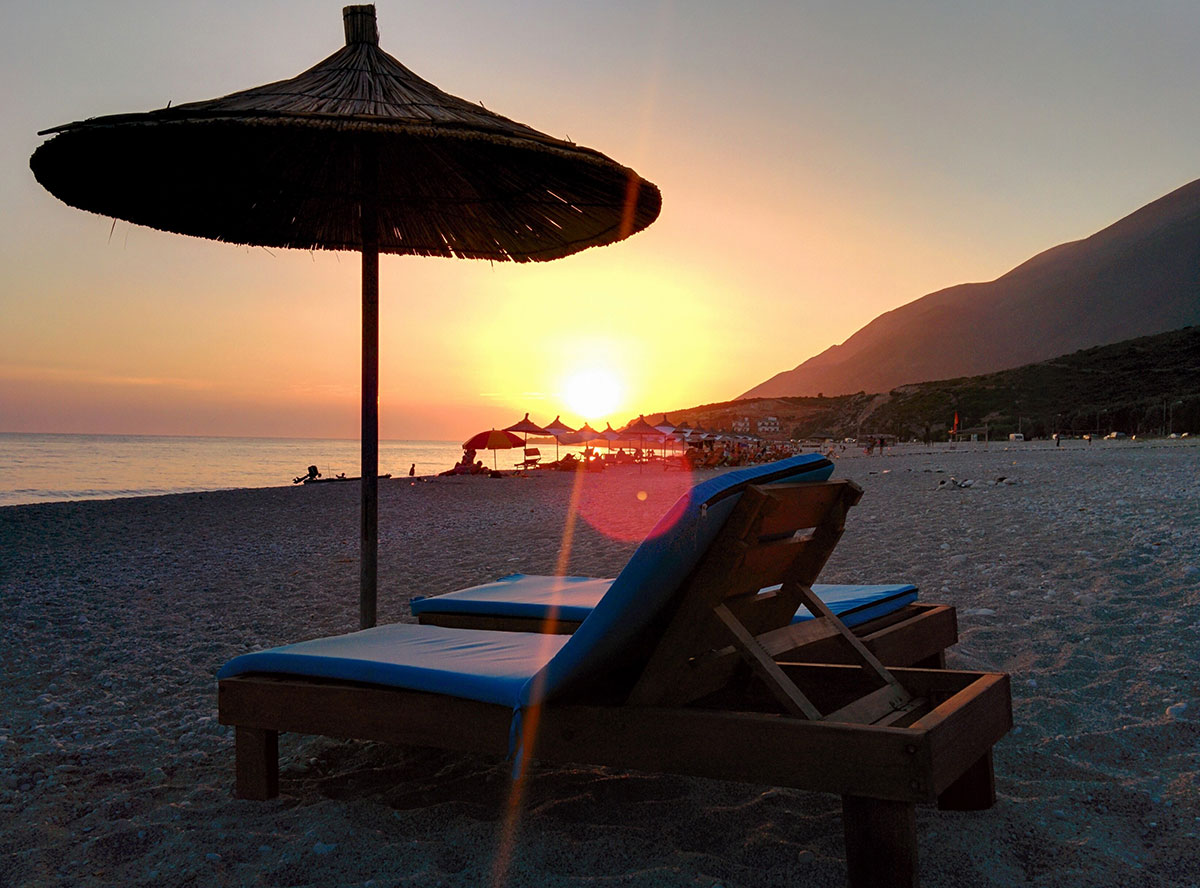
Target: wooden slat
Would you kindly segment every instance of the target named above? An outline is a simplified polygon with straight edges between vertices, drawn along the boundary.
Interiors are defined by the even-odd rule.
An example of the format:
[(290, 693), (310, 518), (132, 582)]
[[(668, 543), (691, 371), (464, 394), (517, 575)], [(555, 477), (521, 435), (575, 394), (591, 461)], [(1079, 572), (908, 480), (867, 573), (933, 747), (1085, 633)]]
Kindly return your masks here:
[[(921, 605), (913, 604), (892, 615), (854, 627), (852, 631), (879, 660), (890, 668), (896, 666), (914, 666), (938, 656), (957, 641), (957, 627), (954, 608), (942, 605)], [(801, 650), (776, 657), (796, 661), (842, 664), (857, 662), (851, 649), (843, 643), (839, 633), (838, 637), (812, 643)]]
[(864, 724), (873, 724), (908, 705), (913, 699), (905, 690), (897, 685), (888, 684), (825, 716), (826, 720), (833, 722), (844, 722)]
[(810, 540), (797, 538), (749, 545), (744, 554), (736, 585), (731, 585), (728, 595), (754, 593), (763, 588), (780, 583), (783, 577), (796, 560), (803, 557), (809, 544)]
[(756, 640), (729, 611), (726, 607), (720, 605), (713, 611), (734, 638), (736, 647), (740, 654), (789, 713), (811, 719), (819, 719), (821, 714), (784, 673), (769, 654), (758, 644)]
[(542, 714), (535, 756), (542, 762), (597, 764), (652, 772), (679, 774), (896, 800), (932, 802), (936, 797), (922, 768), (927, 768), (922, 733), (906, 728), (848, 725), (753, 713), (646, 707), (570, 707), (547, 707)]
[[(764, 516), (758, 532), (765, 536), (774, 536), (784, 533), (790, 534), (801, 528), (811, 528), (821, 523), (832, 505), (847, 496), (847, 491), (857, 491), (853, 504), (861, 497), (861, 488), (849, 481), (837, 481), (820, 484), (804, 482), (771, 485), (770, 491), (773, 495), (774, 504)], [(793, 491), (799, 491), (804, 495), (792, 496)], [(809, 492), (813, 488), (817, 488), (816, 492)]]
[(864, 644), (883, 664), (914, 665), (929, 658), (941, 655), (958, 641), (956, 613), (954, 607), (942, 606), (911, 605), (906, 619), (891, 624), (877, 630), (862, 632), (871, 628), (872, 624), (856, 627), (855, 632), (861, 637)]
[[(936, 699), (942, 703), (985, 679), (989, 682), (1001, 674), (997, 673), (981, 673), (958, 670), (939, 670), (895, 666), (890, 671), (912, 696)], [(780, 662), (780, 666), (798, 686), (804, 687), (816, 682), (838, 686), (863, 681), (863, 675), (859, 667), (846, 664), (829, 664), (821, 662)], [(921, 721), (928, 725), (936, 724), (937, 716), (932, 712)]]
[[(723, 606), (753, 635), (758, 636), (770, 627), (786, 627), (798, 608), (798, 599), (785, 597), (779, 590), (766, 593), (725, 600)], [(704, 619), (697, 622), (691, 636), (690, 644), (693, 658), (698, 654), (726, 647), (730, 641), (727, 629), (721, 621), (713, 619)]]
[(808, 645), (831, 638), (840, 637), (840, 629), (823, 619), (815, 619), (788, 625), (756, 636), (758, 643), (775, 659), (793, 652)]
[[(885, 667), (863, 643), (832, 611), (827, 604), (823, 601), (807, 586), (797, 586), (797, 592), (814, 617), (824, 618), (836, 626), (843, 639), (851, 648), (864, 670), (872, 673), (883, 683), (899, 689), (898, 684)], [(790, 583), (785, 583), (784, 590), (789, 590)]]
[(929, 701), (919, 697), (913, 697), (904, 704), (891, 712), (871, 722), (877, 726), (908, 726), (923, 714), (929, 710)]
[(221, 680), (218, 685), (219, 723), (255, 728), (355, 739), (365, 739), (500, 755), (508, 752), (511, 708), (447, 696), (400, 689), (298, 678), (243, 676)]

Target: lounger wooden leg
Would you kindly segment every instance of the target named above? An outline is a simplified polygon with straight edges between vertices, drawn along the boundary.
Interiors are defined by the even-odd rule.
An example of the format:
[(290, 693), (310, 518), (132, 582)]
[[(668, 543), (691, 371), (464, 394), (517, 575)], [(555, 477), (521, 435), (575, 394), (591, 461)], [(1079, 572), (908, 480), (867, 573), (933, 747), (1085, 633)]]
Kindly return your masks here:
[(938, 796), (938, 809), (962, 811), (984, 810), (993, 806), (996, 799), (992, 752), (989, 748), (987, 753), (979, 759)]
[(235, 730), (236, 768), (235, 795), (239, 798), (254, 800), (265, 800), (278, 796), (278, 731), (236, 726)]
[(848, 880), (849, 888), (915, 888), (918, 884), (916, 823), (915, 805), (911, 803), (852, 796), (842, 796)]

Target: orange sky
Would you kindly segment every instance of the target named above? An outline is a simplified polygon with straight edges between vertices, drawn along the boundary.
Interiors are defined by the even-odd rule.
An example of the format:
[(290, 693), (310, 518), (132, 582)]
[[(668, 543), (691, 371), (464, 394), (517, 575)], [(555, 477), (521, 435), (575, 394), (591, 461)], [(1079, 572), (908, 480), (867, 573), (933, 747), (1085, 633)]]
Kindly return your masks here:
[[(526, 1), (504, 7), (476, 2), (414, 10), (411, 4), (378, 3), (382, 47), (438, 86), (540, 129), (604, 151), (661, 186), (664, 211), (654, 226), (623, 243), (534, 267), (386, 256), (381, 261), (381, 436), (454, 440), (531, 412), (535, 421), (621, 422), (635, 414), (728, 399), (844, 338), (882, 312), (955, 282), (992, 279), (1041, 249), (1086, 235), (1194, 177), (1200, 120), (1193, 92), (1200, 66), (1186, 36), (1200, 32), (1200, 8), (1160, 2), (1129, 11), (1117, 4), (1063, 3), (1053, 9), (961, 10), (954, 4), (775, 4), (552, 4)], [(38, 187), (27, 167), (40, 129), (79, 118), (207, 98), (297, 74), (341, 45), (340, 5), (314, 2), (211, 2), (178, 9), (148, 2), (101, 4), (55, 1), (5, 12), (0, 61), (7, 114), (0, 191), (7, 210), (0, 222), (0, 430), (356, 437), (358, 425), (358, 256), (247, 249), (152, 231), (69, 209)], [(604, 385), (581, 394), (579, 377), (589, 375)]]

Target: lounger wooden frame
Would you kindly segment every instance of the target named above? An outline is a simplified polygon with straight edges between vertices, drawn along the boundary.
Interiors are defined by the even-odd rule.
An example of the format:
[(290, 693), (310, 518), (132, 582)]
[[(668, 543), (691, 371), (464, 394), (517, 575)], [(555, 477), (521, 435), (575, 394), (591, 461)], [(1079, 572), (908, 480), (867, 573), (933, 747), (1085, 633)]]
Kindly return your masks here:
[[(911, 886), (917, 883), (916, 803), (937, 801), (944, 809), (971, 810), (989, 807), (995, 800), (991, 748), (1011, 728), (1011, 698), (1006, 674), (887, 667), (811, 593), (811, 585), (843, 530), (845, 514), (862, 494), (851, 482), (748, 487), (718, 537), (677, 597), (664, 631), (651, 643), (632, 685), (596, 687), (572, 702), (539, 706), (539, 718), (526, 718), (522, 746), (527, 758), (681, 774), (829, 792), (842, 796), (848, 873), (851, 886)], [(243, 798), (269, 798), (278, 793), (277, 733), (290, 731), (502, 755), (509, 749), (510, 708), (420, 691), (278, 675), (244, 675), (219, 682), (220, 722), (236, 726), (236, 793)], [(795, 661), (817, 636), (850, 652), (848, 665)], [(802, 601), (818, 618), (797, 633), (789, 620)], [(780, 593), (763, 596), (756, 591), (781, 581)]]

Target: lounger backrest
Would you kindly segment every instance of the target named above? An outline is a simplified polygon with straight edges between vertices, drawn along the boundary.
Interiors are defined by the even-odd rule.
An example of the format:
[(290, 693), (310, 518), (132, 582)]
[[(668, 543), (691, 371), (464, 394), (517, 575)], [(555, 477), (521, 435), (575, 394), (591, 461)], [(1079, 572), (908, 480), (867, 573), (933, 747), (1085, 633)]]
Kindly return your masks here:
[(749, 485), (802, 481), (824, 481), (832, 474), (833, 464), (818, 454), (806, 454), (773, 463), (731, 471), (699, 484), (672, 506), (635, 552), (609, 589), (569, 641), (523, 689), (523, 704), (562, 697), (616, 673), (635, 673), (647, 655), (642, 643), (650, 633), (662, 630), (663, 614), (685, 580), (689, 577), (733, 510), (741, 494)]
[[(762, 671), (769, 684), (791, 703), (797, 693), (775, 672), (774, 656), (804, 644), (813, 632), (820, 638), (838, 636), (847, 641), (851, 633), (810, 589), (843, 533), (847, 513), (861, 498), (861, 488), (847, 480), (810, 484), (757, 485), (748, 489), (680, 593), (680, 600), (627, 701), (635, 705), (683, 705), (725, 687), (742, 660)], [(801, 605), (818, 607), (814, 621), (801, 627), (793, 624), (792, 617)]]

